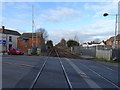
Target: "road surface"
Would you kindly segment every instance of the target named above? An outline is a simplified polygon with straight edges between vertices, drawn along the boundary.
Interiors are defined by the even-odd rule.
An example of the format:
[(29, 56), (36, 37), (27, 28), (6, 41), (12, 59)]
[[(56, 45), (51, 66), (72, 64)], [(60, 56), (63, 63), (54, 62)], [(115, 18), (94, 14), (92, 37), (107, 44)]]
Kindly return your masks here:
[(15, 55), (13, 56), (4, 56), (2, 59), (2, 75), (3, 81), (2, 79), (3, 87), (4, 88), (30, 88), (33, 82), (38, 74), (44, 63), (47, 59), (47, 61), (41, 73), (34, 86), (34, 88), (70, 88), (62, 68), (59, 60), (61, 60), (62, 63), (66, 73), (68, 77), (68, 79), (72, 87), (72, 89), (77, 88), (110, 88), (119, 89), (119, 84), (118, 71), (119, 71), (118, 67), (109, 66), (109, 65), (93, 61), (93, 60), (76, 59), (62, 58), (56, 57), (38, 56), (27, 56)]

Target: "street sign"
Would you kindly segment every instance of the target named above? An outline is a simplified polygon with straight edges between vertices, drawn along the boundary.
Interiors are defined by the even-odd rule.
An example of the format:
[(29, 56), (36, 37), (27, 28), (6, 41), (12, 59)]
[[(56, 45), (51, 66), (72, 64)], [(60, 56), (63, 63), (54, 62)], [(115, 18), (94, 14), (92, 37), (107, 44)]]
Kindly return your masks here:
[(6, 40), (0, 40), (0, 44), (6, 44)]

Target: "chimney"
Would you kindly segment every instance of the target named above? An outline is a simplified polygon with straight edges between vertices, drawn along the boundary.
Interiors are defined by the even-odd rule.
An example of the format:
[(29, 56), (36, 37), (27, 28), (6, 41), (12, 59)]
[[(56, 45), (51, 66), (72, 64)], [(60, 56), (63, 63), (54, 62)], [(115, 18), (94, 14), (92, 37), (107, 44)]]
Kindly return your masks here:
[(5, 27), (3, 25), (2, 27), (2, 33), (6, 32), (5, 31)]

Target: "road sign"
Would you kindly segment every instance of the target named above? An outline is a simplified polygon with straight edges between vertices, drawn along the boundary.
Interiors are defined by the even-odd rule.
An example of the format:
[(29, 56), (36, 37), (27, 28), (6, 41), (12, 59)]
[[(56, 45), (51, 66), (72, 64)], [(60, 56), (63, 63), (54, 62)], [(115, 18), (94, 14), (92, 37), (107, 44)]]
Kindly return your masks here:
[(0, 40), (0, 44), (6, 44), (6, 40)]

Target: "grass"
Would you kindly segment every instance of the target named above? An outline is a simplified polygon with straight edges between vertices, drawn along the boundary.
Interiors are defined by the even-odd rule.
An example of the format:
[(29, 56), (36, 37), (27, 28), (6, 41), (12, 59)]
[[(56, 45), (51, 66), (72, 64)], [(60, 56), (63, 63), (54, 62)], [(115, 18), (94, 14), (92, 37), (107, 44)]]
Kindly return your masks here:
[(27, 56), (40, 56), (37, 54), (30, 54)]
[(106, 62), (115, 63), (120, 63), (120, 59), (119, 61), (115, 61), (102, 58), (96, 58), (97, 60)]

